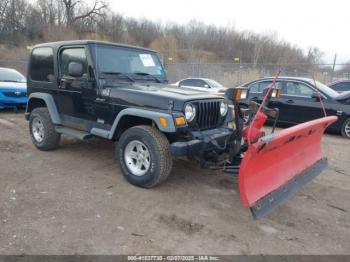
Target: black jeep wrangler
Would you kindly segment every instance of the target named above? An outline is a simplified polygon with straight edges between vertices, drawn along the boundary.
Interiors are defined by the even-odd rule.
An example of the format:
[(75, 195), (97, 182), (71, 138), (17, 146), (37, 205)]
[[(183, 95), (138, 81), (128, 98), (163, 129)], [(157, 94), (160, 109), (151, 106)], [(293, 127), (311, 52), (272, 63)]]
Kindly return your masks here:
[(143, 187), (152, 187), (164, 181), (172, 170), (172, 156), (197, 156), (203, 164), (211, 160), (218, 162), (229, 147), (227, 141), (236, 141), (240, 146), (241, 136), (233, 128), (232, 108), (223, 97), (184, 88), (173, 87), (167, 84), (166, 73), (155, 51), (137, 47), (98, 41), (66, 41), (41, 44), (34, 46), (31, 53), (28, 74), (28, 93), (29, 97), (26, 112), (26, 118), (29, 122), (30, 136), (35, 146), (41, 150), (51, 150), (57, 148), (62, 134), (81, 139), (96, 137), (117, 141), (116, 152), (120, 167), (125, 178), (132, 184)]

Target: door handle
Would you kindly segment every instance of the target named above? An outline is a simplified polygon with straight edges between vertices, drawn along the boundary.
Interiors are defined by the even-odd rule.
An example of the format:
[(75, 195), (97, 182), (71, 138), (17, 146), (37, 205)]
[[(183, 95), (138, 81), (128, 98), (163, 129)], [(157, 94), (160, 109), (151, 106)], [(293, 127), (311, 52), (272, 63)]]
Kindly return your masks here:
[(286, 103), (291, 104), (295, 103), (294, 102), (294, 100), (290, 100), (292, 99), (288, 100), (287, 99)]

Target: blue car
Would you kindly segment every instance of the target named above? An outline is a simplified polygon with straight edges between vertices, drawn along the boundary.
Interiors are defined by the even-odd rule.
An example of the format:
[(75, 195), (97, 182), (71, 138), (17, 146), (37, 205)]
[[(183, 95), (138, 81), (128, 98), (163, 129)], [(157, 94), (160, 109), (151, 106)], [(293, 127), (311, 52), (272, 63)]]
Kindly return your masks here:
[(22, 74), (17, 71), (13, 69), (7, 68), (0, 68), (0, 109), (4, 109), (8, 108), (16, 110), (16, 111), (21, 108), (25, 108), (27, 101), (27, 91), (26, 78)]

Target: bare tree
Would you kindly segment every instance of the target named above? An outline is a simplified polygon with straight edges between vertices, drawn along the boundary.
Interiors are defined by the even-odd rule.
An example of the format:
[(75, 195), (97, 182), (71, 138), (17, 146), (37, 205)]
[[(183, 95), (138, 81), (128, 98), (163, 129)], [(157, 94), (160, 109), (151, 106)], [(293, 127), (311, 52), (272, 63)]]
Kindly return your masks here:
[(0, 1), (0, 19), (1, 19), (0, 21), (3, 21), (1, 20), (5, 17), (6, 11), (6, 10), (10, 2), (10, 0), (4, 0)]
[(25, 0), (2, 0), (0, 3), (0, 40), (5, 40), (15, 42), (15, 37), (25, 30), (25, 17), (28, 5)]
[(122, 41), (122, 38), (124, 30), (124, 19), (121, 15), (113, 13), (113, 14), (108, 15), (99, 19), (98, 26), (98, 31), (103, 32), (113, 41), (118, 41), (116, 42)]
[(76, 23), (80, 20), (86, 19), (90, 19), (95, 20), (96, 18), (97, 17), (105, 15), (105, 10), (107, 9), (108, 5), (104, 2), (100, 0), (95, 0), (92, 6), (90, 7), (86, 7), (82, 1), (78, 0), (62, 0), (63, 4), (64, 4), (66, 20), (66, 26), (69, 27), (74, 27)]
[(159, 50), (164, 57), (171, 57), (180, 62), (196, 62), (200, 60), (206, 62), (233, 62), (233, 57), (240, 56), (242, 63), (252, 63), (258, 65), (290, 64), (288, 70), (304, 71), (319, 63), (323, 53), (316, 48), (311, 48), (305, 53), (299, 48), (279, 39), (275, 33), (259, 34), (248, 31), (238, 31), (233, 27), (221, 27), (213, 25), (208, 25), (194, 19), (186, 24), (169, 23), (164, 26), (159, 22), (143, 19), (126, 18), (119, 14), (108, 10), (107, 0), (4, 0), (0, 0), (0, 42), (10, 45), (19, 45), (26, 42), (30, 44), (41, 41), (64, 40), (90, 37), (94, 38), (128, 43), (143, 46), (151, 46)]

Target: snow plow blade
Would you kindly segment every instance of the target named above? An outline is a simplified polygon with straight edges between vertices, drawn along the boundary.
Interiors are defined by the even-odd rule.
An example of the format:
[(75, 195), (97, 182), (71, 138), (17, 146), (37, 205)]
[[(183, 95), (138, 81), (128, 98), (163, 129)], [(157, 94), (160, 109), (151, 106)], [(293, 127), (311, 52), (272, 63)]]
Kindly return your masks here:
[(239, 175), (239, 188), (241, 201), (244, 206), (250, 207), (253, 217), (257, 219), (261, 218), (274, 209), (296, 194), (300, 188), (319, 174), (327, 167), (327, 160), (322, 158), (321, 141), (325, 129), (331, 124), (337, 120), (337, 116), (330, 116), (307, 122), (285, 129), (278, 133), (265, 136), (255, 143), (250, 144), (241, 163)]

